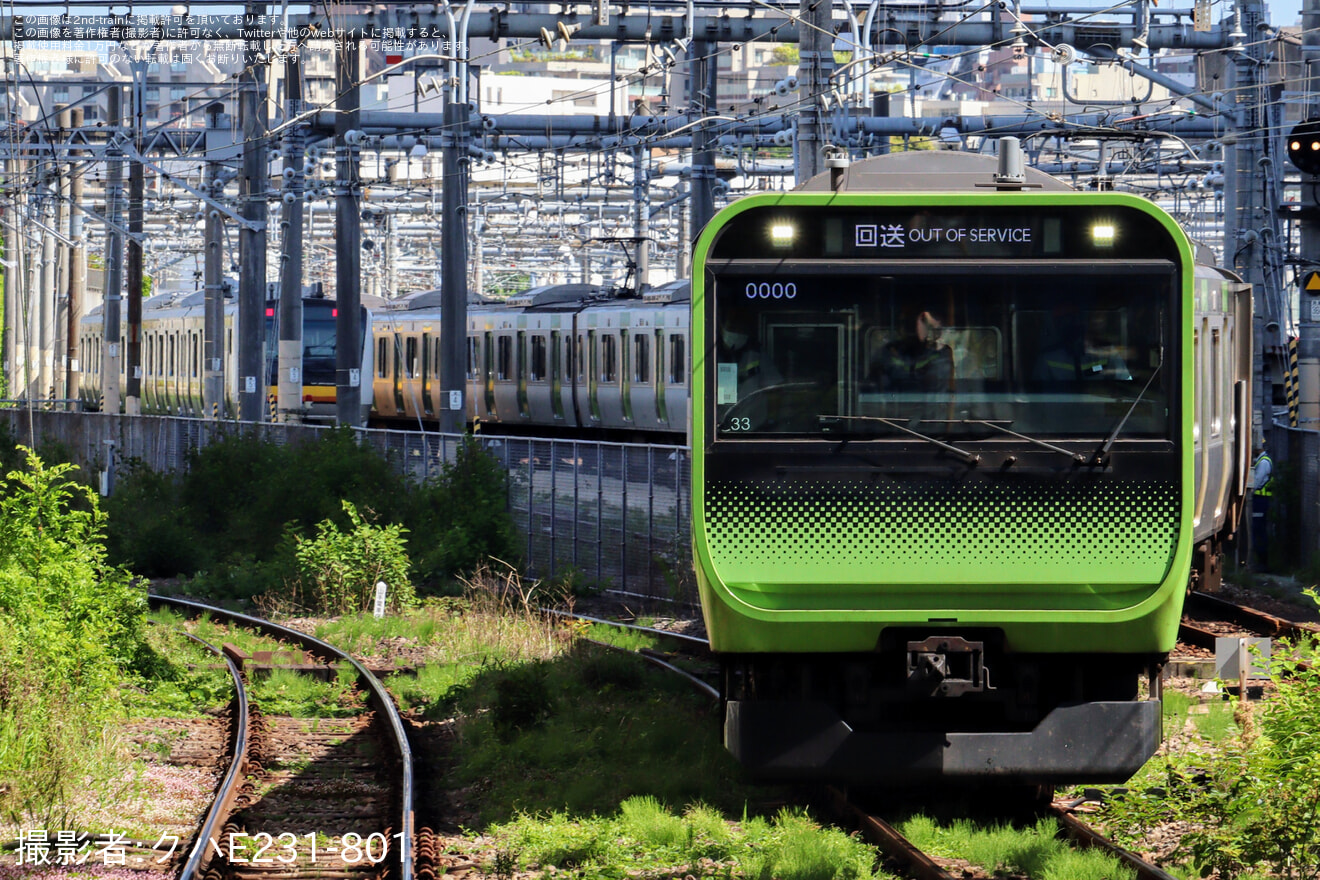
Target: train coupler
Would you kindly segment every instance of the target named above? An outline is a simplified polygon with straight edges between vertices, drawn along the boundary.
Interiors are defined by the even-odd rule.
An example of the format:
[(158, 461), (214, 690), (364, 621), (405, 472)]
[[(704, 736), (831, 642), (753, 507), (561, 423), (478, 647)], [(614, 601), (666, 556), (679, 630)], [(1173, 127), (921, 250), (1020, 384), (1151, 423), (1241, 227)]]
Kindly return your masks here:
[(989, 672), (984, 663), (985, 647), (982, 641), (969, 641), (957, 636), (934, 636), (921, 641), (907, 642), (907, 681), (909, 690), (925, 696), (954, 697), (970, 693), (978, 693), (993, 689), (989, 682)]

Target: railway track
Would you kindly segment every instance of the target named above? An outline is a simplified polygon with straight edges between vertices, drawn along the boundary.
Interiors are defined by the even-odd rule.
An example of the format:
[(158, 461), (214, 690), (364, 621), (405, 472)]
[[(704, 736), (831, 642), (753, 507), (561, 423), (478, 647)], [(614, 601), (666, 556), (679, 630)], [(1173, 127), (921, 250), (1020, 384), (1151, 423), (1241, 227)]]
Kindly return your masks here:
[[(853, 802), (844, 791), (832, 787), (827, 790), (829, 804), (836, 814), (856, 825), (867, 839), (884, 853), (900, 871), (916, 880), (961, 880), (962, 870), (951, 870), (938, 859), (924, 852), (907, 840), (897, 828), (880, 815)], [(1176, 880), (1170, 874), (1109, 840), (1081, 821), (1066, 808), (1054, 803), (1041, 810), (1040, 815), (1055, 818), (1059, 827), (1059, 834), (1078, 848), (1100, 850), (1134, 871), (1137, 880)]]
[(382, 685), (362, 664), (325, 642), (270, 622), (185, 600), (153, 596), (150, 603), (193, 616), (202, 614), (294, 644), (326, 664), (351, 666), (368, 708), (356, 715), (337, 719), (264, 716), (248, 705), (242, 665), (234, 650), (207, 645), (208, 649), (224, 654), (238, 693), (232, 724), (233, 736), (232, 762), (192, 846), (180, 880), (353, 880), (371, 878), (410, 880), (415, 876), (414, 853), (412, 753), (401, 718)]
[(1216, 638), (1229, 637), (1259, 637), (1295, 639), (1307, 635), (1320, 635), (1320, 625), (1298, 623), (1211, 595), (1192, 592), (1187, 598), (1179, 633), (1179, 641), (1208, 650), (1215, 650)]

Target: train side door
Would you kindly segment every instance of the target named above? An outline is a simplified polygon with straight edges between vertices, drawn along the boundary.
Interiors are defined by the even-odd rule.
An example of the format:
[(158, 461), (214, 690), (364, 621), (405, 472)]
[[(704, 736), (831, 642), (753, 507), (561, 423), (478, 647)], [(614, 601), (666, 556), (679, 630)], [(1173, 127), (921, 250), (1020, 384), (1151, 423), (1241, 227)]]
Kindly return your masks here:
[(553, 329), (550, 333), (548, 364), (550, 372), (551, 400), (553, 418), (557, 421), (562, 421), (565, 416), (562, 394), (562, 375), (560, 331)]
[(590, 419), (594, 422), (599, 422), (601, 417), (598, 393), (600, 362), (598, 337), (595, 329), (588, 329), (587, 334), (588, 362), (587, 376)]
[(666, 396), (666, 379), (664, 339), (664, 332), (662, 328), (657, 328), (654, 332), (654, 354), (655, 360), (653, 377), (654, 385), (656, 416), (658, 422), (662, 427), (669, 424)]
[(524, 330), (518, 330), (516, 334), (515, 359), (516, 400), (520, 418), (526, 419), (530, 418), (528, 394), (528, 384), (527, 335)]
[(396, 413), (403, 415), (405, 411), (402, 387), (405, 365), (402, 338), (396, 331), (393, 335), (393, 391)]
[(487, 330), (483, 335), (482, 349), (484, 376), (484, 392), (487, 417), (494, 417), (496, 413), (494, 346), (493, 333)]
[[(430, 336), (429, 332), (423, 332), (421, 339), (421, 394), (423, 411), (426, 417), (434, 417), (434, 403), (432, 397), (432, 370)], [(438, 369), (438, 360), (434, 365)]]

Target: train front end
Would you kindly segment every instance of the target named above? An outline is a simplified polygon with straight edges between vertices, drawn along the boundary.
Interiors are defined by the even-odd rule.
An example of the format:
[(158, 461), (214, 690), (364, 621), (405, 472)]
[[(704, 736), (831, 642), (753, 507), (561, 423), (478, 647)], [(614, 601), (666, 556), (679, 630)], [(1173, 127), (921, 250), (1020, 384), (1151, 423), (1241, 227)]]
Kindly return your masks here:
[(792, 193), (748, 197), (715, 216), (694, 251), (692, 432), (694, 557), (709, 636), (725, 667), (726, 746), (761, 777), (835, 779), (861, 783), (985, 780), (1030, 784), (1125, 780), (1160, 744), (1159, 668), (1174, 644), (1191, 558), (1192, 413), (1191, 380), (1192, 248), (1177, 223), (1149, 202), (1119, 193), (979, 191), (951, 193)]

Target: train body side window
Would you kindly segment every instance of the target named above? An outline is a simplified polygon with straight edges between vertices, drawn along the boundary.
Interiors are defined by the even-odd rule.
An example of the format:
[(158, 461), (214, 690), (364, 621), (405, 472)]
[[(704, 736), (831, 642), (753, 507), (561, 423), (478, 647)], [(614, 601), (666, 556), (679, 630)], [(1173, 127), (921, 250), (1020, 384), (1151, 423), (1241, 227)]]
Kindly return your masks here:
[(670, 384), (683, 384), (685, 380), (686, 368), (685, 339), (680, 333), (670, 334), (669, 375)]
[(649, 337), (640, 332), (634, 336), (633, 378), (636, 383), (640, 384), (649, 382)]
[(617, 337), (611, 334), (605, 334), (602, 340), (602, 368), (600, 376), (602, 382), (611, 383), (616, 382), (618, 378), (617, 349), (618, 341)]
[(546, 378), (547, 368), (547, 350), (546, 337), (539, 335), (534, 335), (531, 339), (531, 354), (529, 374), (528, 378), (532, 381), (540, 381)]
[(497, 379), (506, 381), (512, 378), (512, 361), (511, 340), (509, 336), (498, 336), (496, 341), (497, 349)]

